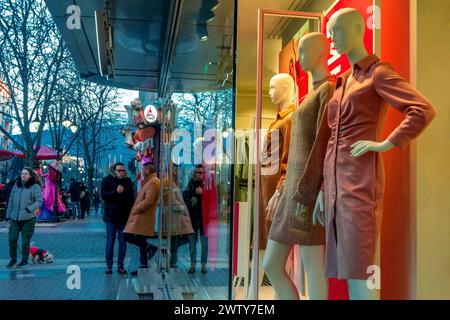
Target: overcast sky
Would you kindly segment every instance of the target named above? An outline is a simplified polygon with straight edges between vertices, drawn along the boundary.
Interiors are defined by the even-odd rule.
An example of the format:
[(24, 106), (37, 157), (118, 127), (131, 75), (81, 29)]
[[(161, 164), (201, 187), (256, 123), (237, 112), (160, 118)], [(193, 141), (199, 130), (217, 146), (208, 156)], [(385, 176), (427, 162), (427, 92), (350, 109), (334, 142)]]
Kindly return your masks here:
[(128, 105), (134, 99), (139, 97), (139, 91), (131, 90), (120, 89), (120, 91), (123, 95), (123, 99), (122, 97), (120, 108), (121, 107), (126, 104)]

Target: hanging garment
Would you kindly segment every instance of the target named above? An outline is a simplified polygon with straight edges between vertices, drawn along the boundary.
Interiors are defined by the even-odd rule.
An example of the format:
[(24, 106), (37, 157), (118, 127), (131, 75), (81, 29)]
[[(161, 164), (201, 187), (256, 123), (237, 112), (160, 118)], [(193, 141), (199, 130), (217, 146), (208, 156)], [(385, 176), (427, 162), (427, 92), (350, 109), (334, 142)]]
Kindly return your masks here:
[(242, 186), (239, 188), (238, 201), (243, 202), (247, 202), (248, 200), (247, 194), (248, 192), (248, 187), (246, 186)]
[(236, 178), (241, 179), (248, 179), (249, 154), (249, 138), (247, 133), (242, 133), (236, 137)]

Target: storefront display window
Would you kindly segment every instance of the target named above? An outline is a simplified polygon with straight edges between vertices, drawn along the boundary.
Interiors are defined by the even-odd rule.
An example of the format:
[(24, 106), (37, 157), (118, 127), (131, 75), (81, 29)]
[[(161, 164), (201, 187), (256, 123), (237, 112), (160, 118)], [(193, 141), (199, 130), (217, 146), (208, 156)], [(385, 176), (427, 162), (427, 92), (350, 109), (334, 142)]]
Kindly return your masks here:
[[(18, 52), (14, 40), (22, 31), (33, 39), (36, 16), (25, 14), (19, 3), (5, 3), (5, 51), (0, 91), (1, 125), (0, 144), (5, 149), (18, 145), (20, 135), (26, 144), (23, 155), (47, 133), (58, 146), (56, 131), (52, 134), (52, 122), (59, 122), (63, 132), (83, 140), (83, 158), (76, 142), (77, 175), (99, 182), (99, 167), (108, 160), (106, 178), (120, 180), (125, 170), (113, 168), (128, 163), (127, 193), (131, 211), (124, 227), (117, 272), (122, 275), (116, 299), (195, 300), (316, 300), (442, 298), (449, 291), (440, 282), (449, 284), (446, 263), (447, 207), (442, 202), (448, 145), (435, 138), (447, 135), (445, 120), (445, 98), (435, 85), (446, 81), (446, 70), (436, 65), (445, 59), (446, 39), (441, 31), (447, 27), (445, 0), (424, 1), (414, 0), (252, 0), (88, 1), (20, 0), (46, 15), (57, 50), (31, 50), (26, 58), (39, 63), (40, 55), (60, 54), (61, 63), (55, 60), (46, 80), (63, 75), (55, 84), (54, 98), (51, 94), (31, 110), (30, 99), (23, 99), (24, 113), (17, 106), (29, 90), (12, 85), (8, 69)], [(107, 132), (97, 135), (106, 141), (90, 162), (88, 141), (80, 127), (89, 127), (81, 107), (104, 103), (102, 96), (84, 89), (92, 86), (106, 92), (113, 87), (130, 90), (121, 103), (119, 91), (107, 102), (108, 118)], [(105, 275), (111, 275), (111, 235), (113, 227), (105, 231), (108, 255)], [(46, 119), (53, 105), (59, 101), (61, 120)], [(124, 242), (137, 245), (139, 252), (131, 250), (124, 261)], [(3, 150), (0, 161), (19, 156), (17, 152)], [(15, 10), (23, 16), (23, 29), (14, 24)], [(108, 148), (125, 150), (123, 154), (100, 155)], [(96, 190), (96, 212), (103, 190)], [(8, 176), (8, 166), (1, 165), (3, 180)], [(43, 84), (24, 81), (34, 89)], [(107, 206), (119, 198), (103, 200)], [(43, 215), (39, 223), (54, 217)], [(135, 193), (132, 206), (130, 183)], [(59, 146), (55, 158), (61, 161)], [(115, 188), (120, 195), (124, 186)]]
[[(258, 37), (251, 37), (246, 30), (240, 33), (241, 38), (237, 48), (251, 50), (245, 40), (252, 40), (257, 49), (252, 51), (253, 57), (257, 57), (257, 69), (252, 75), (257, 85), (250, 85), (239, 70), (246, 69), (246, 65), (238, 60), (238, 69), (236, 117), (237, 129), (255, 130), (253, 153), (262, 159), (247, 170), (240, 168), (235, 173), (237, 182), (235, 192), (238, 196), (236, 206), (239, 210), (239, 218), (246, 227), (238, 226), (239, 234), (238, 250), (239, 254), (237, 266), (250, 267), (250, 273), (237, 271), (236, 279), (243, 281), (236, 288), (236, 299), (290, 298), (279, 294), (269, 281), (273, 268), (267, 258), (267, 242), (271, 237), (283, 242), (282, 229), (278, 227), (281, 218), (272, 210), (277, 197), (283, 203), (277, 207), (288, 207), (291, 200), (280, 186), (289, 187), (289, 179), (301, 161), (289, 164), (289, 160), (283, 158), (283, 148), (288, 145), (299, 150), (293, 154), (297, 158), (309, 148), (299, 136), (304, 136), (301, 126), (308, 127), (306, 113), (320, 84), (312, 71), (306, 72), (301, 64), (302, 56), (308, 51), (305, 40), (315, 32), (320, 33), (325, 45), (330, 45), (324, 65), (328, 71), (329, 90), (323, 94), (322, 106), (333, 96), (334, 90), (343, 84), (336, 84), (351, 71), (352, 62), (333, 41), (333, 36), (327, 27), (331, 17), (340, 10), (356, 10), (361, 28), (361, 43), (374, 64), (379, 58), (391, 64), (396, 72), (408, 81), (411, 71), (409, 45), (415, 41), (409, 31), (410, 25), (407, 18), (398, 23), (402, 26), (394, 27), (395, 14), (415, 9), (406, 2), (393, 4), (381, 1), (362, 1), (340, 0), (336, 1), (316, 1), (293, 8), (281, 3), (252, 8), (254, 13), (259, 9), (258, 21), (254, 21)], [(414, 233), (414, 205), (410, 204), (415, 193), (404, 190), (405, 197), (397, 198), (395, 190), (411, 183), (413, 176), (410, 171), (401, 169), (401, 163), (410, 163), (415, 156), (408, 151), (401, 153), (395, 150), (383, 153), (382, 157), (386, 170), (386, 189), (377, 201), (384, 204), (383, 223), (369, 255), (373, 258), (373, 265), (368, 268), (373, 293), (383, 299), (408, 295), (409, 281), (415, 271), (410, 259), (414, 249), (410, 235)], [(293, 246), (286, 260), (286, 271), (300, 298), (319, 299), (313, 293), (311, 281), (307, 279), (305, 258), (299, 258), (311, 254), (301, 246)], [(387, 113), (385, 126), (380, 126), (376, 141), (385, 141), (406, 117), (397, 111), (396, 100), (391, 100), (392, 108), (382, 109)], [(327, 291), (321, 299), (350, 299), (347, 278), (337, 275), (327, 278)], [(280, 169), (279, 177), (270, 181), (262, 174), (267, 164), (263, 155), (269, 153), (265, 149), (275, 141), (279, 144), (273, 149), (279, 156), (278, 163), (280, 168), (287, 164), (287, 170)], [(291, 217), (288, 223), (290, 229), (303, 218), (312, 217), (308, 212), (314, 208), (316, 196), (311, 196), (311, 204), (289, 209)], [(320, 136), (316, 135), (309, 155), (307, 169), (317, 153), (316, 143)], [(396, 214), (400, 209), (409, 229), (401, 230)], [(306, 184), (299, 175), (299, 188), (311, 192), (311, 176)], [(276, 99), (278, 87), (284, 87), (290, 101), (286, 102), (284, 98)], [(236, 148), (246, 151), (246, 137), (237, 137)], [(434, 108), (424, 101), (425, 114), (430, 113), (430, 120), (434, 114)], [(305, 197), (293, 194), (297, 201), (306, 201)], [(400, 273), (400, 264), (404, 273), (394, 281), (394, 277)], [(243, 230), (247, 230), (251, 238), (242, 236)], [(405, 87), (414, 92), (413, 88), (405, 81)], [(253, 111), (247, 106), (251, 103), (257, 107)], [(255, 173), (255, 177), (241, 174), (247, 172)], [(249, 5), (240, 5), (244, 10), (249, 10)], [(288, 132), (291, 136), (290, 140), (282, 135)], [(392, 261), (393, 254), (399, 258), (397, 262)], [(380, 113), (379, 118), (382, 123), (385, 115)], [(250, 248), (248, 254), (241, 246)], [(274, 229), (278, 230), (279, 236), (274, 235)], [(361, 68), (367, 68), (367, 64), (361, 64)], [(315, 122), (318, 131), (320, 122)], [(380, 279), (378, 270), (384, 275)], [(394, 36), (402, 41), (394, 41)], [(280, 134), (276, 140), (276, 130)], [(287, 124), (291, 116), (291, 125)], [(316, 168), (320, 172), (326, 169)], [(314, 245), (310, 242), (302, 245)], [(243, 217), (242, 212), (249, 212)], [(399, 243), (395, 238), (402, 239)], [(246, 262), (242, 263), (241, 256)]]

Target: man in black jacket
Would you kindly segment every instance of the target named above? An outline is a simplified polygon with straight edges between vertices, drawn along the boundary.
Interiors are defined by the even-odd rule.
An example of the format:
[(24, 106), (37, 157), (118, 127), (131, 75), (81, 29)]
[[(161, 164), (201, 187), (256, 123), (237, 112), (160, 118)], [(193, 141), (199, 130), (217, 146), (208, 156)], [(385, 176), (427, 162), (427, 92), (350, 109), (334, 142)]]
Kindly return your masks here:
[(119, 245), (118, 256), (118, 271), (121, 275), (127, 273), (123, 266), (126, 253), (126, 243), (123, 236), (123, 232), (135, 200), (133, 185), (130, 179), (126, 177), (125, 167), (123, 163), (116, 163), (114, 166), (114, 175), (109, 175), (102, 180), (101, 187), (101, 196), (104, 201), (104, 212), (103, 219), (106, 224), (107, 233), (106, 248), (106, 261), (107, 267), (105, 273), (111, 274), (112, 270), (114, 251), (114, 244), (117, 235)]
[(188, 234), (191, 265), (188, 273), (194, 273), (196, 270), (197, 255), (196, 248), (199, 235), (200, 235), (201, 253), (201, 273), (207, 273), (206, 267), (208, 254), (208, 240), (205, 234), (204, 229), (202, 211), (202, 165), (197, 165), (194, 171), (193, 177), (190, 181), (186, 189), (183, 193), (183, 198), (188, 209), (194, 233), (195, 234)]

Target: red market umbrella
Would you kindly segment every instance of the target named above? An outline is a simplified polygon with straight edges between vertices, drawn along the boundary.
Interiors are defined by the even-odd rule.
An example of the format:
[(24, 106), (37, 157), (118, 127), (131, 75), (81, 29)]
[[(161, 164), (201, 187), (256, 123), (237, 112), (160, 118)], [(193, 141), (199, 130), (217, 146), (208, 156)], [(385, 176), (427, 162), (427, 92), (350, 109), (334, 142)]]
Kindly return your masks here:
[(11, 159), (13, 157), (17, 156), (17, 154), (13, 152), (8, 150), (0, 149), (0, 161), (5, 161)]
[[(41, 146), (35, 158), (37, 160), (49, 160), (56, 159), (57, 157), (57, 152), (53, 149), (47, 146)], [(15, 157), (21, 158), (25, 158), (25, 156), (22, 152), (18, 152), (14, 154), (17, 156)]]

